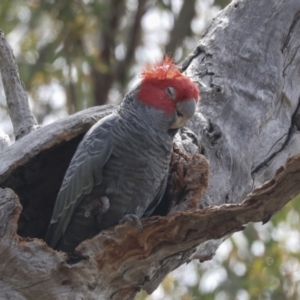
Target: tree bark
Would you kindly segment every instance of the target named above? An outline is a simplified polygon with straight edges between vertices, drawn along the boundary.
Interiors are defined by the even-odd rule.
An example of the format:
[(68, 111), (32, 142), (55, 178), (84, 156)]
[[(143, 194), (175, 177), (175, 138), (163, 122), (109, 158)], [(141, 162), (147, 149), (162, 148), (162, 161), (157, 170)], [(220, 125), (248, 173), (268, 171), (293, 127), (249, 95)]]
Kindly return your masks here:
[(21, 206), (16, 195), (9, 189), (0, 190), (0, 204), (1, 218), (0, 227), (1, 275), (0, 288), (4, 299), (132, 299), (136, 292), (142, 288), (151, 293), (161, 281), (162, 275), (166, 275), (171, 270), (189, 260), (196, 246), (206, 241), (221, 238), (244, 228), (244, 224), (261, 221), (265, 222), (299, 192), (300, 180), (300, 154), (289, 160), (285, 167), (280, 168), (273, 179), (254, 191), (240, 204), (230, 204), (210, 207), (200, 210), (192, 210), (184, 212), (177, 212), (165, 217), (153, 217), (143, 220), (143, 233), (139, 233), (137, 229), (128, 224), (120, 225), (105, 231), (78, 246), (77, 253), (86, 258), (77, 263), (69, 264), (65, 254), (51, 249), (41, 240), (36, 239), (22, 238), (16, 235), (17, 221), (21, 212)]
[[(299, 83), (300, 57), (300, 1), (291, 1), (284, 3), (274, 0), (272, 1), (236, 1), (223, 10), (211, 24), (193, 52), (183, 63), (182, 69), (199, 83), (202, 97), (199, 109), (200, 113), (194, 118), (190, 128), (199, 136), (207, 158), (210, 162), (210, 184), (202, 200), (202, 207), (227, 203), (239, 203), (252, 190), (271, 178), (279, 167), (283, 165), (289, 157), (299, 153), (300, 134), (298, 121), (300, 113), (299, 107), (300, 87)], [(217, 248), (223, 239), (200, 246), (198, 253), (200, 258), (204, 248)]]
[[(132, 299), (141, 287), (151, 294), (167, 273), (184, 263), (196, 258), (202, 261), (210, 259), (222, 241), (232, 233), (241, 230), (250, 222), (266, 222), (291, 199), (300, 193), (299, 107), (300, 91), (300, 2), (296, 0), (285, 1), (275, 0), (243, 0), (234, 2), (221, 12), (209, 27), (195, 49), (182, 65), (182, 69), (200, 85), (201, 99), (198, 111), (188, 126), (189, 130), (182, 130), (175, 142), (191, 156), (203, 153), (209, 161), (210, 167), (209, 185), (200, 202), (200, 209), (176, 212), (164, 217), (156, 216), (143, 220), (143, 234), (127, 224), (116, 226), (79, 245), (75, 252), (86, 259), (78, 261), (70, 260), (64, 253), (51, 250), (41, 239), (18, 236), (42, 237), (60, 183), (68, 163), (83, 134), (95, 121), (90, 115), (100, 118), (112, 111), (114, 107), (93, 108), (33, 132), (9, 147), (0, 157), (0, 202), (1, 208), (0, 231), (1, 273), (0, 289), (6, 299)], [(197, 175), (195, 164), (191, 164), (192, 176)]]
[(26, 92), (25, 92), (23, 84), (20, 79), (17, 66), (15, 62), (13, 53), (11, 48), (5, 39), (3, 31), (1, 29), (0, 34), (0, 69), (2, 77), (3, 85), (9, 110), (9, 114), (14, 128), (14, 133), (16, 140), (37, 129), (38, 127), (34, 117), (30, 109)]

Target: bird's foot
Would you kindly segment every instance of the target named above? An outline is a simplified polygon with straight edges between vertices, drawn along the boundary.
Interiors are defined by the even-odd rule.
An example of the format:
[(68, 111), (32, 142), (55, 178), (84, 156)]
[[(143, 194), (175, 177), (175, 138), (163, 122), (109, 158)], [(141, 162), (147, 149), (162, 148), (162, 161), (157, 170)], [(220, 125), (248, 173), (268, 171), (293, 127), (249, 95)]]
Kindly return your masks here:
[(91, 214), (96, 215), (101, 215), (105, 213), (109, 209), (110, 205), (109, 200), (106, 196), (102, 196), (102, 197), (95, 199), (88, 204), (85, 208), (84, 216), (87, 218), (91, 216)]
[(103, 214), (107, 212), (110, 206), (110, 203), (108, 197), (104, 196), (100, 197), (100, 200), (102, 204), (102, 206), (100, 210), (98, 210), (98, 214), (101, 214), (99, 213)]
[(119, 224), (123, 224), (127, 222), (138, 229), (140, 233), (143, 231), (143, 227), (141, 221), (137, 215), (133, 214), (126, 214), (119, 222)]

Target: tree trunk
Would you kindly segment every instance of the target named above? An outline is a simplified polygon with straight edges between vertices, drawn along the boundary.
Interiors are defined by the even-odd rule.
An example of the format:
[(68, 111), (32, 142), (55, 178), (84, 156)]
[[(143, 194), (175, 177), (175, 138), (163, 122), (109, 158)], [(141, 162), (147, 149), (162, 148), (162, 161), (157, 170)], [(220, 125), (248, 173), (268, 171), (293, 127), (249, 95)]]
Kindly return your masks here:
[[(30, 133), (7, 148), (0, 156), (0, 213), (0, 234), (1, 270), (0, 291), (5, 299), (132, 299), (141, 287), (151, 294), (167, 273), (195, 257), (203, 261), (211, 258), (222, 241), (232, 233), (243, 229), (245, 224), (252, 222), (266, 222), (291, 199), (300, 193), (300, 155), (299, 144), (300, 112), (299, 108), (300, 92), (300, 4), (299, 0), (282, 1), (276, 0), (243, 0), (234, 2), (221, 12), (211, 24), (195, 49), (182, 65), (182, 69), (200, 85), (201, 99), (198, 112), (188, 125), (189, 130), (182, 130), (176, 140), (179, 147), (192, 157), (186, 164), (189, 171), (185, 181), (189, 188), (189, 195), (182, 201), (198, 200), (206, 185), (206, 162), (199, 152), (205, 155), (210, 165), (209, 185), (200, 201), (200, 209), (176, 211), (167, 216), (156, 216), (143, 220), (143, 233), (139, 232), (128, 224), (120, 225), (105, 231), (78, 246), (76, 252), (87, 259), (76, 261), (68, 259), (66, 254), (52, 250), (41, 239), (45, 232), (60, 183), (70, 160), (82, 136), (94, 122), (114, 110), (113, 105), (90, 109)], [(193, 189), (189, 180), (198, 174), (199, 190)], [(195, 155), (199, 158), (196, 162), (192, 159)]]

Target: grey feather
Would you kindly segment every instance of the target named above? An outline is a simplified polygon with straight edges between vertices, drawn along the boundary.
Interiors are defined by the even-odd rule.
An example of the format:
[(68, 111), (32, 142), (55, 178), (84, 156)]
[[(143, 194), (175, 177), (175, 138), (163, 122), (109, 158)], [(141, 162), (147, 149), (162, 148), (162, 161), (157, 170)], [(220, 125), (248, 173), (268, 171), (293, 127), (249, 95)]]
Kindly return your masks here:
[(157, 192), (157, 194), (154, 199), (147, 208), (143, 215), (143, 217), (149, 217), (154, 211), (157, 206), (158, 206), (162, 199), (164, 195), (166, 189), (168, 178), (167, 174), (162, 182)]
[[(65, 251), (70, 252), (82, 241), (92, 237), (101, 231), (115, 225), (127, 215), (134, 215), (138, 218), (149, 216), (160, 202), (165, 191), (173, 141), (173, 135), (168, 132), (173, 115), (166, 116), (164, 111), (152, 108), (136, 100), (136, 90), (126, 95), (117, 112), (103, 119), (93, 126), (85, 136), (79, 146), (70, 164), (57, 197), (53, 214), (46, 237), (46, 241), (51, 247)], [(100, 198), (107, 197), (109, 204), (107, 211), (101, 212), (93, 211), (87, 216), (86, 211), (90, 209), (92, 202), (97, 204)]]
[(94, 186), (100, 184), (102, 180), (102, 169), (104, 165), (109, 158), (112, 150), (112, 142), (110, 136), (110, 131), (111, 127), (114, 123), (117, 116), (113, 114), (104, 118), (92, 127), (79, 145), (66, 173), (60, 190), (57, 197), (49, 228), (45, 240), (51, 247), (55, 247), (62, 234), (64, 233), (70, 221), (74, 211), (78, 205), (82, 195), (90, 193)]

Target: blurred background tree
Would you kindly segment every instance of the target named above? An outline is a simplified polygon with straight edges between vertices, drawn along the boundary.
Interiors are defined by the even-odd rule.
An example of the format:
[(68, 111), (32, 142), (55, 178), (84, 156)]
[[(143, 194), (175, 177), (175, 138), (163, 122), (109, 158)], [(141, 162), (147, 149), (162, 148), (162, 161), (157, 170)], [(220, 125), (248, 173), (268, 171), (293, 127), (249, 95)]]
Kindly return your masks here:
[[(0, 9), (0, 25), (14, 51), (22, 79), (28, 92), (32, 109), (40, 124), (48, 124), (67, 115), (91, 106), (120, 102), (123, 94), (137, 82), (136, 76), (146, 62), (151, 62), (162, 57), (163, 53), (170, 53), (179, 64), (195, 46), (205, 28), (220, 9), (225, 7), (231, 0), (109, 0), (70, 0), (1, 0)], [(212, 261), (201, 263), (194, 261), (169, 274), (157, 290), (149, 297), (142, 291), (136, 296), (136, 300), (180, 299), (185, 300), (196, 299), (237, 300), (264, 299), (300, 299), (300, 222), (299, 218), (300, 204), (299, 197), (291, 202), (265, 225), (257, 224), (249, 225), (245, 231), (234, 235), (223, 243)], [(9, 134), (12, 132), (10, 120), (7, 116), (6, 105), (3, 89), (1, 89), (0, 106), (1, 129)]]
[[(177, 0), (76, 0), (72, 1), (62, 0), (2, 0), (0, 6), (0, 26), (4, 31), (9, 42), (12, 46), (18, 63), (21, 77), (29, 94), (32, 105), (33, 111), (40, 124), (49, 123), (59, 118), (91, 106), (108, 103), (119, 103), (123, 95), (136, 81), (136, 76), (144, 64), (161, 58), (163, 53), (170, 53), (174, 58), (176, 62), (180, 62), (196, 45), (205, 26), (220, 8), (228, 4), (231, 0), (220, 0), (215, 3), (211, 0), (191, 0), (187, 1)], [(5, 102), (2, 96), (1, 109), (5, 109)], [(3, 110), (0, 117), (5, 116)]]

